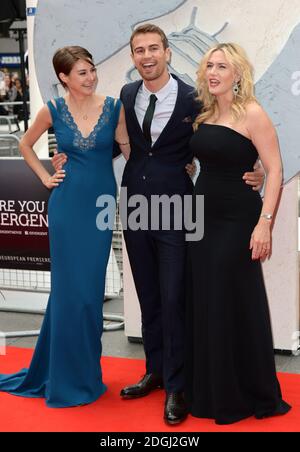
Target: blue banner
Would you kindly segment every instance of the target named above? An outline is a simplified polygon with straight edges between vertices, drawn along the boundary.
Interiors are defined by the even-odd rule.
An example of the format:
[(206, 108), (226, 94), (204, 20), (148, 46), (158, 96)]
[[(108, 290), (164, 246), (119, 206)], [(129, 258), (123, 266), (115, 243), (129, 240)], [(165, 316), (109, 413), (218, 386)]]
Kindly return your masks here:
[(36, 12), (36, 7), (28, 7), (27, 10), (27, 16), (35, 16)]
[(17, 53), (1, 53), (0, 56), (0, 68), (3, 67), (19, 67), (21, 63), (20, 55)]

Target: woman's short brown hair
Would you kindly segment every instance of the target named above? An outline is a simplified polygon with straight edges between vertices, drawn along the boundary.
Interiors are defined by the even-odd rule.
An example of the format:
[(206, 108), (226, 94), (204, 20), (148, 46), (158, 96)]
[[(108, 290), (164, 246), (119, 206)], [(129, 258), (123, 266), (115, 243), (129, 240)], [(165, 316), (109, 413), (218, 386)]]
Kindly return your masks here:
[(63, 73), (68, 76), (77, 61), (81, 59), (86, 61), (94, 66), (93, 59), (92, 55), (85, 48), (78, 46), (67, 46), (57, 50), (54, 55), (52, 60), (54, 69), (57, 76), (59, 80), (65, 88), (65, 83), (60, 80), (59, 74)]
[(155, 33), (159, 35), (161, 37), (164, 49), (165, 51), (169, 46), (168, 40), (166, 36), (166, 35), (163, 30), (159, 27), (153, 24), (148, 23), (140, 26), (135, 29), (132, 34), (130, 40), (130, 44), (131, 50), (133, 53), (133, 48), (132, 44), (133, 40), (138, 34)]

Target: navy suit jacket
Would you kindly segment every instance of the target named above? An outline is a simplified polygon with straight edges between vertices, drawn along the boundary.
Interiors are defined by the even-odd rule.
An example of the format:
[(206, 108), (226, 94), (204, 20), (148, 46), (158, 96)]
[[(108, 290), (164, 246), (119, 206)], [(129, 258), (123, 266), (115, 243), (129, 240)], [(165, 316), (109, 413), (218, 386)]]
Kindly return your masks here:
[(122, 182), (122, 186), (127, 187), (128, 195), (137, 194), (143, 194), (148, 197), (153, 194), (182, 195), (191, 193), (193, 189), (193, 184), (185, 169), (185, 165), (191, 162), (193, 157), (189, 147), (189, 142), (193, 132), (192, 124), (195, 118), (200, 111), (200, 105), (195, 99), (195, 89), (172, 75), (178, 81), (178, 95), (173, 113), (158, 139), (152, 147), (145, 138), (137, 119), (134, 107), (137, 93), (142, 83), (142, 80), (125, 85), (122, 89), (120, 97), (125, 109), (126, 122), (131, 146), (131, 153), (124, 170)]

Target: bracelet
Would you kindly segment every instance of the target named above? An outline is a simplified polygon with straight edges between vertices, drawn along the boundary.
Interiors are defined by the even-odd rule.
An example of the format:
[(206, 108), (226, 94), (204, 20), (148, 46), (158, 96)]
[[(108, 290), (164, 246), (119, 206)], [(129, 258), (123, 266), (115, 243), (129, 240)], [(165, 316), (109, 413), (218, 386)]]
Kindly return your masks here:
[(273, 216), (272, 214), (264, 213), (259, 216), (268, 220), (272, 220)]
[(129, 142), (123, 143), (117, 142), (119, 145), (128, 145), (131, 143)]

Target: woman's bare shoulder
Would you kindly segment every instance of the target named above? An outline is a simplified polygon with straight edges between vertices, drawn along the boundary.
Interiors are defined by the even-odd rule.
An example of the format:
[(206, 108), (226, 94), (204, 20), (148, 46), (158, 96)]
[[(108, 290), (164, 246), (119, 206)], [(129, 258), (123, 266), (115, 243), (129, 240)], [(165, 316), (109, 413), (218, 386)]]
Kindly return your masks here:
[(246, 114), (246, 119), (247, 123), (253, 124), (253, 123), (257, 124), (259, 121), (259, 123), (263, 123), (270, 122), (270, 120), (267, 114), (263, 108), (259, 103), (255, 101), (251, 101), (245, 106)]

